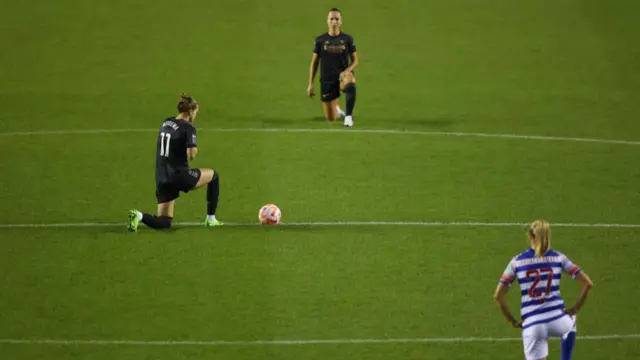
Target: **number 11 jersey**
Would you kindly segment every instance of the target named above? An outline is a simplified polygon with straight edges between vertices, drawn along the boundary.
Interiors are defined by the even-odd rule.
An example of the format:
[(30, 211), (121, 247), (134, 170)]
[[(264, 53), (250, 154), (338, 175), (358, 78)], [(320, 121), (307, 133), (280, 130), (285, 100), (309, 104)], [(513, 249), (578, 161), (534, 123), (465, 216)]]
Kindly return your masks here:
[(174, 175), (188, 169), (187, 148), (196, 147), (196, 129), (190, 122), (173, 117), (167, 119), (163, 122), (158, 134), (156, 150), (156, 182), (159, 184), (172, 182)]

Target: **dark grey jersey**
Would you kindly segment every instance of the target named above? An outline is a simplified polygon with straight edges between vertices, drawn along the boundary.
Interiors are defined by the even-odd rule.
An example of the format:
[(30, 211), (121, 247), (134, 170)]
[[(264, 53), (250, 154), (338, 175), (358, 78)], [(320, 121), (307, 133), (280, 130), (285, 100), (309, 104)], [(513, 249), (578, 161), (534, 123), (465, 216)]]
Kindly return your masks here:
[(331, 36), (327, 33), (319, 36), (315, 39), (314, 48), (314, 53), (318, 54), (320, 62), (320, 80), (323, 81), (337, 80), (341, 72), (345, 70), (349, 66), (350, 60), (350, 55), (356, 51), (356, 47), (354, 43), (353, 37), (343, 32), (336, 36)]
[(161, 183), (169, 182), (174, 174), (178, 171), (188, 168), (187, 148), (197, 147), (196, 142), (196, 128), (189, 122), (173, 117), (164, 120), (158, 134), (156, 149), (156, 182)]

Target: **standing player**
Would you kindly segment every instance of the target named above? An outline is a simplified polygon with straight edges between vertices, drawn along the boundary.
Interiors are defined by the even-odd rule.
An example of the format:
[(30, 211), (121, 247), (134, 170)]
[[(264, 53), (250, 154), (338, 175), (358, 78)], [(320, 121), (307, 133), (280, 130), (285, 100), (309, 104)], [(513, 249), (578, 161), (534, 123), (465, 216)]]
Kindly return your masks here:
[[(342, 12), (336, 8), (331, 8), (328, 13), (328, 32), (316, 38), (311, 64), (307, 92), (310, 97), (315, 96), (314, 81), (319, 63), (321, 67), (320, 83), (321, 87), (321, 99), (326, 120), (333, 121), (344, 116), (344, 126), (349, 127), (355, 125), (352, 118), (356, 97), (355, 78), (352, 71), (358, 64), (358, 58), (355, 45), (352, 37), (341, 31), (342, 19)], [(340, 91), (345, 92), (346, 102), (346, 114), (340, 109), (337, 100), (340, 96)]]
[[(576, 314), (586, 301), (587, 296), (593, 285), (591, 279), (563, 254), (550, 249), (551, 234), (549, 222), (538, 220), (532, 223), (528, 232), (528, 237), (531, 244), (531, 248), (513, 258), (508, 265), (501, 278), (494, 295), (495, 300), (504, 315), (514, 328), (522, 328), (525, 355), (527, 360), (544, 360), (548, 355), (548, 337), (560, 337), (562, 341), (562, 360), (571, 360), (576, 337)], [(582, 290), (574, 307), (567, 309), (560, 294), (560, 279), (563, 271), (567, 273), (582, 284)], [(516, 277), (520, 285), (521, 301), (521, 321), (516, 320), (510, 312), (505, 301), (505, 296)]]
[(204, 225), (209, 228), (223, 224), (215, 218), (219, 195), (219, 176), (217, 172), (211, 169), (193, 169), (188, 166), (188, 159), (193, 160), (198, 152), (196, 141), (196, 130), (193, 124), (199, 108), (198, 102), (191, 97), (182, 94), (177, 107), (179, 112), (177, 116), (166, 119), (162, 124), (159, 131), (156, 148), (156, 180), (157, 216), (130, 209), (128, 227), (129, 231), (136, 232), (140, 221), (152, 229), (166, 229), (171, 227), (174, 214), (174, 204), (181, 191), (185, 193), (207, 185), (207, 217)]

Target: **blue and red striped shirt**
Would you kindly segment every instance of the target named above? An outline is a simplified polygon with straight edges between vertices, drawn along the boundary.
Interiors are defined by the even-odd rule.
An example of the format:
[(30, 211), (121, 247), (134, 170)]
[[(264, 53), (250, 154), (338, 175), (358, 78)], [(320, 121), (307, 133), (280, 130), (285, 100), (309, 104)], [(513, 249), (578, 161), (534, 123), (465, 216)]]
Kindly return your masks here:
[(500, 282), (509, 286), (517, 279), (520, 285), (521, 303), (521, 316), (524, 328), (537, 324), (550, 322), (564, 316), (565, 305), (560, 293), (560, 283), (562, 272), (567, 272), (573, 279), (582, 270), (566, 256), (560, 252), (549, 250), (541, 257), (536, 257), (534, 249), (529, 249), (511, 259), (502, 276)]

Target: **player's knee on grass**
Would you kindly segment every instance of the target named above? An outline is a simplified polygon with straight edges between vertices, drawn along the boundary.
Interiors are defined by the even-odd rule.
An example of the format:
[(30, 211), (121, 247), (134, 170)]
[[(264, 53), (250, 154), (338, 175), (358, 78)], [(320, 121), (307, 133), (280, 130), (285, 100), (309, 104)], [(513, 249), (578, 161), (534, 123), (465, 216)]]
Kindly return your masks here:
[(334, 121), (338, 119), (338, 115), (336, 107), (336, 103), (335, 101), (331, 101), (329, 102), (323, 103), (324, 114), (327, 121)]
[(172, 224), (172, 218), (167, 216), (159, 216), (158, 219), (158, 229), (167, 229), (171, 228)]
[(173, 218), (169, 216), (159, 215), (158, 216), (145, 213), (142, 217), (142, 223), (153, 229), (161, 230), (163, 229), (167, 229), (171, 228)]
[(338, 117), (336, 113), (332, 114), (325, 114), (325, 119), (328, 121), (334, 121), (338, 120)]

